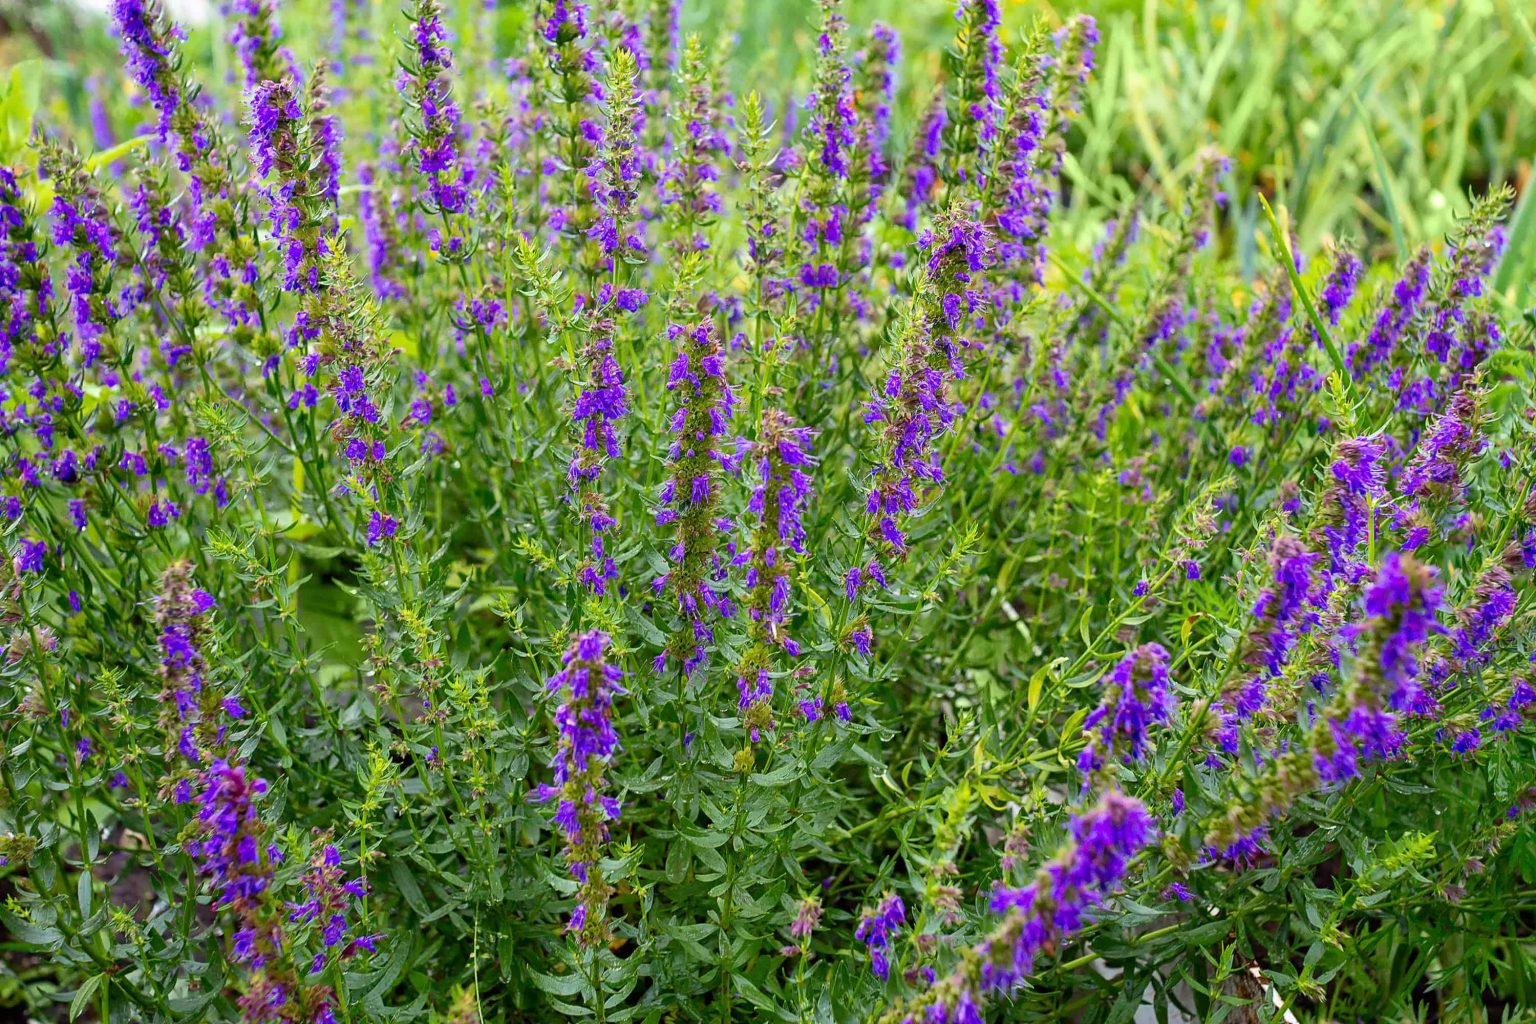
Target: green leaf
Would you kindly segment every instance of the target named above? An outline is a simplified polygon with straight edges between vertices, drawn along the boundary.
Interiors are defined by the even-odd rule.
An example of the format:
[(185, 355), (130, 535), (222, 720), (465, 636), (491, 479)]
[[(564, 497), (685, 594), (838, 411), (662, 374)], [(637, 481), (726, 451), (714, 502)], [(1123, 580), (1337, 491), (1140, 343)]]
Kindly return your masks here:
[(766, 773), (752, 773), (748, 779), (754, 784), (769, 787), (774, 787), (786, 785), (793, 781), (799, 774), (798, 767), (793, 763), (785, 764)]
[(105, 975), (100, 973), (89, 976), (75, 993), (71, 1001), (68, 1014), (68, 1019), (73, 1022), (87, 1009), (93, 996), (102, 985), (105, 979)]
[(1038, 705), (1046, 676), (1050, 670), (1048, 666), (1043, 666), (1034, 673), (1029, 681), (1027, 691), (1027, 707), (1032, 713)]
[(35, 161), (35, 153), (28, 144), (41, 94), (43, 63), (38, 60), (21, 61), (13, 67), (0, 102), (0, 161), (32, 167)]
[(588, 986), (586, 980), (579, 973), (573, 972), (562, 975), (552, 975), (530, 970), (529, 975), (537, 988), (554, 996), (572, 997), (582, 993)]
[(407, 864), (400, 858), (392, 858), (389, 862), (389, 871), (392, 879), (407, 904), (418, 913), (426, 914), (429, 908), (421, 890)]
[(1408, 247), (1402, 221), (1395, 198), (1395, 191), (1386, 159), (1375, 133), (1370, 117), (1357, 95), (1351, 97), (1361, 119), (1374, 160), (1384, 203), (1391, 228), (1396, 251), (1400, 255), (1406, 255)]
[(1258, 198), (1269, 222), (1276, 243), (1295, 294), (1302, 304), (1307, 316), (1329, 356), (1346, 392), (1352, 392), (1351, 378), (1340, 352), (1330, 333), (1316, 311), (1313, 301), (1296, 269), (1296, 262), (1287, 236), (1265, 197), (1260, 193)]
[[(1518, 280), (1525, 281), (1525, 296), (1531, 295), (1531, 279), (1536, 273), (1536, 185), (1528, 185), (1520, 199), (1510, 224), (1507, 243), (1493, 277), (1493, 290), (1500, 294), (1508, 294)], [(1526, 297), (1516, 296), (1514, 301), (1523, 303)]]
[(168, 1001), (168, 1005), (172, 1012), (180, 1016), (191, 1016), (199, 1013), (218, 997), (222, 990), (220, 986), (211, 986), (195, 994), (184, 997), (171, 997)]
[(92, 875), (88, 866), (79, 875), (77, 881), (77, 899), (82, 918), (88, 918), (91, 914), (92, 892)]
[(0, 910), (0, 921), (13, 939), (26, 946), (49, 952), (55, 951), (63, 944), (64, 935), (58, 928), (39, 926), (8, 911)]
[(129, 139), (104, 150), (93, 154), (85, 160), (85, 168), (90, 172), (94, 172), (115, 162), (137, 149), (147, 145), (154, 136), (147, 134), (143, 134)]

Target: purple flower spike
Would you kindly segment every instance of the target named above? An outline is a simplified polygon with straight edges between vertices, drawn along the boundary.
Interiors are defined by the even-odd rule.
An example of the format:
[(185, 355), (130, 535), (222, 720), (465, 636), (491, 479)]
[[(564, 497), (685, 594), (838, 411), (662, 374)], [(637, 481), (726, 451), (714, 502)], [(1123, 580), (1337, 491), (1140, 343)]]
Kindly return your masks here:
[(562, 656), (562, 668), (547, 681), (546, 691), (561, 698), (553, 717), (559, 735), (553, 760), (554, 785), (540, 785), (529, 800), (553, 805), (552, 820), (565, 839), (565, 857), (578, 884), (577, 901), (567, 928), (584, 947), (600, 944), (607, 939), (606, 908), (612, 889), (603, 878), (599, 862), (608, 839), (610, 826), (620, 815), (619, 801), (606, 794), (609, 785), (604, 773), (620, 743), (612, 725), (614, 697), (625, 694), (622, 671), (608, 660), (609, 636), (597, 630), (576, 636)]

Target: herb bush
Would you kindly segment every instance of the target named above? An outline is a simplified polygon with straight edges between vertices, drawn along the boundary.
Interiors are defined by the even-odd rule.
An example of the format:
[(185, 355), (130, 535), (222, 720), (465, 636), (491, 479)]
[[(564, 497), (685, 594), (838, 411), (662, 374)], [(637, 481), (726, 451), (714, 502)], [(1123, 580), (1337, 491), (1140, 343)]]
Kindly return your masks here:
[(458, 11), (456, 38), (433, 0), (415, 0), (389, 39), (343, 5), (333, 26), (341, 58), (300, 64), (285, 47), (276, 3), (235, 0), (228, 25), (236, 108), (225, 109), (156, 0), (115, 0), (111, 12), (148, 134), (96, 154), (33, 121), (26, 88), (8, 92), (0, 205), (4, 439), (0, 829), (6, 997), (32, 1015), (109, 1021), (823, 1021), (1489, 1019), (1529, 1006), (1532, 761), (1532, 323), (1516, 314), (1530, 203), (1506, 232), (1509, 190), (1479, 196), (1446, 241), (1370, 267), (1348, 242), (1303, 253), (1283, 208), (1230, 191), (1228, 158), (1207, 147), (1118, 209), (1101, 209), (1062, 175), (1101, 39), (1087, 16), (1001, 44), (995, 5), (969, 0), (909, 140), (892, 141), (897, 34), (877, 24), (855, 33), (827, 0), (804, 101), (777, 109), (724, 77), (718, 44), (677, 30), (676, 5), (616, 9), (550, 0), (524, 19), (517, 59), (490, 62), (494, 12)]

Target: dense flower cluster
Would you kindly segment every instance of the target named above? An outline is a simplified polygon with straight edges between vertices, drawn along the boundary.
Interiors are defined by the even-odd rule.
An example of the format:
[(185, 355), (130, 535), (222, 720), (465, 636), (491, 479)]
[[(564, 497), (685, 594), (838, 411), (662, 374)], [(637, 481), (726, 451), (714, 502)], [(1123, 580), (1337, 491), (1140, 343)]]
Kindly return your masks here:
[[(953, 423), (957, 412), (952, 393), (953, 384), (965, 375), (964, 354), (968, 344), (962, 332), (983, 299), (978, 276), (993, 264), (992, 238), (983, 226), (957, 213), (941, 217), (934, 232), (925, 233), (918, 245), (926, 254), (926, 276), (922, 290), (903, 320), (897, 357), (866, 407), (865, 422), (878, 426), (881, 437), (880, 454), (866, 502), (871, 536), (880, 551), (899, 559), (907, 550), (906, 520), (917, 512), (928, 491), (944, 483), (944, 466), (938, 442)], [(862, 580), (879, 582), (884, 574), (878, 559), (849, 571), (849, 591), (856, 592)]]
[[(124, 67), (94, 66), (82, 95), (59, 63), (7, 72), (0, 139), (0, 916), (28, 1016), (116, 1019), (372, 1024), (376, 1021), (842, 1019), (939, 1024), (1132, 1013), (1143, 996), (1359, 1017), (1439, 1018), (1520, 1000), (1507, 978), (1418, 938), (1462, 935), (1471, 908), (1503, 942), (1528, 937), (1514, 893), (1536, 796), (1525, 752), (1536, 717), (1536, 414), (1528, 292), (1534, 202), (1497, 183), (1464, 204), (1454, 168), (1490, 131), (1456, 89), (1423, 99), (1445, 211), (1404, 211), (1396, 185), (1417, 169), (1375, 162), (1381, 187), (1320, 214), (1310, 198), (1348, 162), (1309, 149), (1399, 121), (1339, 107), (1313, 130), (1278, 131), (1256, 196), (1250, 136), (1222, 127), (1233, 152), (1153, 138), (1161, 96), (1123, 22), (983, 0), (894, 8), (872, 25), (860, 4), (823, 0), (803, 53), (755, 64), (727, 3), (685, 13), (677, 0), (522, 5), (229, 0), (215, 31), (182, 31), (159, 0), (112, 0), (109, 27)], [(1161, 77), (1229, 89), (1237, 36), (1221, 35), (1205, 66), (1168, 62)], [(1090, 102), (1099, 54), (1139, 98), (1134, 116)], [(1199, 106), (1275, 128), (1263, 88), (1234, 105), (1212, 93)], [(1307, 54), (1286, 62), (1289, 83), (1310, 83)], [(1399, 87), (1384, 70), (1360, 107)]]
[(375, 952), (382, 933), (357, 935), (347, 916), (355, 901), (362, 901), (368, 893), (364, 879), (348, 879), (342, 865), (341, 854), (333, 844), (325, 842), (301, 879), (305, 899), (290, 905), (289, 922), (296, 924), (314, 923), (320, 927), (323, 951), (316, 953), (309, 973), (318, 974), (323, 971), (332, 952), (339, 959), (347, 959), (360, 951)]
[(593, 326), (594, 335), (582, 355), (585, 380), (575, 398), (571, 414), (578, 434), (567, 472), (580, 519), (590, 527), (590, 556), (578, 570), (582, 580), (593, 592), (602, 595), (619, 574), (608, 549), (608, 536), (616, 525), (599, 486), (605, 463), (622, 455), (616, 427), (627, 411), (628, 394), (622, 372), (612, 352), (612, 318), (604, 317)]
[(414, 14), (413, 36), (416, 63), (402, 71), (400, 86), (420, 113), (421, 123), (413, 143), (413, 152), (417, 169), (428, 181), (428, 192), (432, 205), (446, 215), (465, 212), (473, 179), (473, 169), (462, 164), (459, 152), (461, 117), (453, 97), (451, 79), (452, 57), (437, 0), (418, 0)]

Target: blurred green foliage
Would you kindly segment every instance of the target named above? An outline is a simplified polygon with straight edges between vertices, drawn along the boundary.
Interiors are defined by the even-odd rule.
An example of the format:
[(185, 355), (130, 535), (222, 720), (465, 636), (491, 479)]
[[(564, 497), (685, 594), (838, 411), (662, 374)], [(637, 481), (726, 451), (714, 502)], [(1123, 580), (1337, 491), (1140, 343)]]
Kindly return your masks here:
[[(1155, 187), (1174, 192), (1199, 148), (1212, 142), (1233, 156), (1234, 214), (1245, 222), (1235, 237), (1251, 239), (1258, 218), (1257, 189), (1289, 208), (1304, 248), (1343, 234), (1386, 244), (1436, 239), (1467, 206), (1467, 194), (1504, 180), (1523, 189), (1536, 148), (1536, 8), (1523, 0), (1368, 0), (1344, 5), (1327, 0), (1081, 0), (1073, 4), (1002, 0), (1004, 32), (1012, 37), (1080, 10), (1099, 17), (1104, 41), (1084, 120), (1069, 152), (1070, 187), (1097, 206)], [(124, 103), (114, 46), (99, 17), (53, 0), (0, 0), (0, 71), (27, 57), (44, 59), (48, 117), (89, 127), (92, 95), (100, 97), (119, 136), (131, 135), (137, 114)], [(683, 30), (718, 39), (721, 58), (735, 63), (736, 80), (753, 81), (780, 112), (805, 86), (803, 58), (816, 25), (815, 0), (692, 0), (684, 3)], [(898, 137), (932, 92), (954, 30), (953, 7), (943, 0), (849, 0), (844, 7), (856, 33), (881, 20), (900, 30), (905, 50)], [(302, 60), (322, 57), (334, 23), (331, 0), (283, 0), (290, 43)], [(218, 86), (227, 66), (214, 19), (193, 33), (188, 52), (204, 54)], [(504, 4), (496, 13), (497, 53), (526, 27), (528, 4)], [(463, 31), (480, 15), (478, 2), (449, 5)], [(390, 25), (391, 0), (372, 0), (375, 24)], [(387, 28), (379, 36), (386, 60), (397, 43)]]

